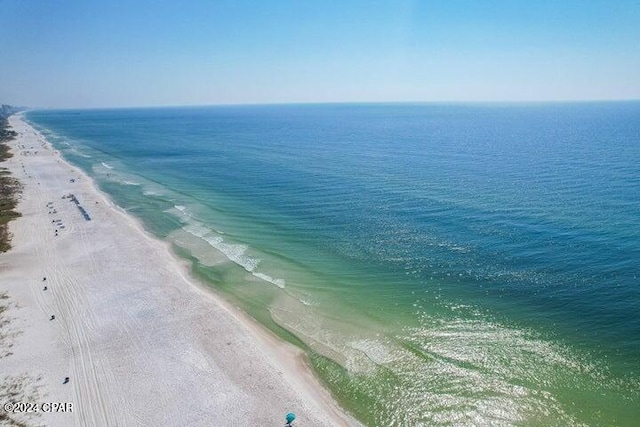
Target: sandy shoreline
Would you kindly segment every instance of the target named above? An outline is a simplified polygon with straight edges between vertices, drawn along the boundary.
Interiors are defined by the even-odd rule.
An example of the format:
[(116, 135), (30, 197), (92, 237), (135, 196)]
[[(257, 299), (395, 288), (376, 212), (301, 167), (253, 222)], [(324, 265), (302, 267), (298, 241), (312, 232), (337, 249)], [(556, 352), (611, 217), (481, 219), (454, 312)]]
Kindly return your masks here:
[[(135, 425), (190, 426), (234, 425), (283, 426), (286, 412), (296, 412), (298, 426), (331, 426), (356, 424), (340, 411), (307, 368), (299, 350), (276, 339), (249, 318), (189, 277), (187, 266), (173, 255), (167, 245), (144, 232), (138, 222), (114, 206), (83, 172), (65, 162), (37, 132), (15, 115), (9, 121), (20, 137), (10, 143), (15, 156), (3, 164), (25, 185), (18, 209), (23, 216), (10, 223), (13, 250), (0, 256), (0, 292), (9, 298), (0, 301), (7, 308), (2, 315), (9, 320), (0, 345), (9, 349), (10, 355), (0, 352), (0, 368), (5, 384), (11, 381), (28, 385), (23, 398), (32, 403), (71, 402), (74, 411), (60, 413), (40, 412), (14, 417), (34, 425), (63, 426), (131, 426)], [(78, 204), (63, 196), (74, 193)], [(84, 218), (81, 207), (91, 220)]]

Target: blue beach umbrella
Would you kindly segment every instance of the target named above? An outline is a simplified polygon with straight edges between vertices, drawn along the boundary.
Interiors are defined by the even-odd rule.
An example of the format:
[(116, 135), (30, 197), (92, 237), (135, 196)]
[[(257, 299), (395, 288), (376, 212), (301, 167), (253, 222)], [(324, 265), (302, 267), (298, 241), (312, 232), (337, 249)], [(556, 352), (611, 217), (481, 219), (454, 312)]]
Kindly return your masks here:
[(290, 423), (294, 421), (296, 417), (294, 413), (289, 413), (286, 415), (286, 419), (287, 423)]

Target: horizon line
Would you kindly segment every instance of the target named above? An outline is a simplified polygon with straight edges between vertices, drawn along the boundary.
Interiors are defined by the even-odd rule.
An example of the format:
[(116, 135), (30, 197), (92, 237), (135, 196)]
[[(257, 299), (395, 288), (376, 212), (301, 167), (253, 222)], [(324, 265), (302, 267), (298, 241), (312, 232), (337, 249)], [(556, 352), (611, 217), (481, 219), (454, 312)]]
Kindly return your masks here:
[[(85, 107), (80, 106), (72, 107), (39, 107), (17, 106), (16, 107), (25, 109), (21, 112), (43, 110), (100, 110), (125, 109), (181, 108), (226, 107), (259, 106), (278, 106), (333, 105), (427, 105), (446, 104), (451, 105), (480, 104), (518, 104), (522, 105), (527, 104), (577, 104), (600, 103), (633, 102), (640, 102), (640, 98), (622, 98), (618, 99), (582, 99), (578, 100), (574, 99), (558, 100), (449, 100), (427, 101), (319, 101), (297, 102), (256, 102), (183, 104), (138, 105), (132, 106), (99, 106), (93, 107), (89, 106)], [(13, 106), (13, 104), (3, 104)]]

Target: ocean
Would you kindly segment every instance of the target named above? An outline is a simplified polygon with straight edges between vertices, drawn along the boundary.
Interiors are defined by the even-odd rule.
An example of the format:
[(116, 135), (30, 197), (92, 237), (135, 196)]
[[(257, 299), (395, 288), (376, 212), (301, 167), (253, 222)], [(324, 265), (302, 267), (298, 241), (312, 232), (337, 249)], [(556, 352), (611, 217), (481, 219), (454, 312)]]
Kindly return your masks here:
[(227, 106), (138, 109), (31, 111), (25, 117), (72, 163), (84, 169), (121, 208), (140, 219), (149, 232), (172, 244), (176, 253), (191, 262), (194, 275), (285, 340), (304, 349), (316, 374), (345, 409), (369, 426), (474, 425), (637, 425), (640, 409), (640, 102), (477, 104), (335, 104)]

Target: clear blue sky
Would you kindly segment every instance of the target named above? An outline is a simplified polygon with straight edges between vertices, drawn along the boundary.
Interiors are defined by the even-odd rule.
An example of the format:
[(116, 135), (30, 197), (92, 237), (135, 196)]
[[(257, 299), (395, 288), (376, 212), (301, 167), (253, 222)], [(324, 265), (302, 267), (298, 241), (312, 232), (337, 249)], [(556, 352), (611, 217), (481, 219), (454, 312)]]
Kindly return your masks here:
[(0, 0), (0, 102), (41, 107), (80, 107), (305, 102), (590, 100), (595, 99), (640, 99), (640, 1), (609, 0), (437, 1), (276, 1), (235, 1)]

